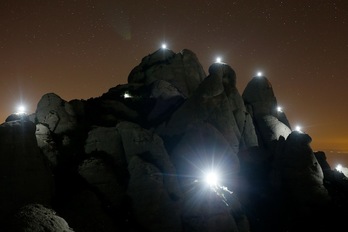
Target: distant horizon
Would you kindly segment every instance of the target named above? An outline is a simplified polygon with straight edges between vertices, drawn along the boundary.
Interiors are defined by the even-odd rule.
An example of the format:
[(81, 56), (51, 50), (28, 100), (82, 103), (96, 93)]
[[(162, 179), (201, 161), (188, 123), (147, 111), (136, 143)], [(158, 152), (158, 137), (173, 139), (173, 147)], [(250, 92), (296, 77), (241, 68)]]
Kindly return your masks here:
[(319, 151), (323, 151), (325, 154), (328, 162), (331, 168), (332, 169), (333, 169), (339, 164), (345, 167), (348, 167), (348, 152), (347, 150), (333, 149), (325, 149), (315, 150), (313, 149), (314, 152)]

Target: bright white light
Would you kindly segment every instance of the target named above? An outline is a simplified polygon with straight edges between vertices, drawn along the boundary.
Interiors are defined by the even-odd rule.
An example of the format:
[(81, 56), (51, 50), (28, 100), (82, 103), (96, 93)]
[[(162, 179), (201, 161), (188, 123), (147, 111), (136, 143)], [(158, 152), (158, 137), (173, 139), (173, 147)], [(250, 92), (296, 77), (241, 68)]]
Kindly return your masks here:
[(338, 164), (335, 169), (340, 172), (342, 171), (342, 167), (343, 168), (341, 164)]
[(210, 186), (214, 186), (218, 185), (218, 177), (217, 173), (213, 172), (208, 172), (207, 174), (206, 172), (205, 178), (205, 182)]
[(222, 58), (221, 57), (217, 57), (216, 59), (216, 63), (221, 63), (222, 62)]
[(301, 127), (297, 125), (295, 128), (295, 131), (301, 132), (302, 127), (301, 129)]
[(277, 109), (278, 112), (283, 112), (282, 107), (280, 106), (278, 106)]
[(167, 47), (168, 46), (164, 43), (162, 43), (162, 47), (161, 45), (162, 49), (166, 49)]
[(26, 110), (25, 106), (23, 105), (19, 105), (21, 106), (18, 106), (16, 114), (24, 114)]
[[(228, 207), (229, 205), (229, 200), (225, 197), (229, 194), (232, 194), (233, 192), (229, 190), (226, 186), (221, 185), (219, 173), (218, 173), (214, 171), (209, 171), (211, 172), (206, 172), (201, 180), (202, 181), (196, 180), (194, 181), (195, 183), (204, 182), (205, 185), (208, 185), (209, 189), (210, 190), (216, 194)], [(205, 190), (207, 190), (206, 187)]]
[(127, 92), (125, 92), (123, 96), (125, 98), (132, 98), (132, 96)]
[(263, 73), (259, 71), (258, 73), (257, 71), (257, 76), (260, 77), (264, 74)]

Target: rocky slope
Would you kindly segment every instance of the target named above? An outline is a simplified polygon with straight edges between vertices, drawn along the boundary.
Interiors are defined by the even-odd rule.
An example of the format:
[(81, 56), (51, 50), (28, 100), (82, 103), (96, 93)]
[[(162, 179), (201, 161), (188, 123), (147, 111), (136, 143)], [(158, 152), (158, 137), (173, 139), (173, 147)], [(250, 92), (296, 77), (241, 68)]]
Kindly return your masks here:
[[(178, 54), (163, 48), (143, 58), (140, 64), (130, 72), (127, 83), (112, 88), (100, 97), (87, 99), (66, 101), (54, 93), (46, 93), (38, 103), (35, 114), (10, 115), (0, 127), (0, 231), (45, 231), (110, 232), (114, 231), (151, 232), (192, 232), (196, 231), (235, 232), (333, 230), (344, 225), (344, 220), (348, 215), (348, 180), (343, 174), (331, 168), (326, 161), (325, 153), (313, 151), (310, 145), (312, 138), (307, 134), (293, 130), (284, 113), (277, 111), (277, 101), (270, 82), (264, 76), (252, 78), (241, 95), (236, 87), (236, 74), (231, 67), (223, 63), (212, 63), (207, 76), (193, 51), (185, 49)], [(204, 181), (205, 175), (213, 169), (221, 174), (217, 183), (209, 184)]]

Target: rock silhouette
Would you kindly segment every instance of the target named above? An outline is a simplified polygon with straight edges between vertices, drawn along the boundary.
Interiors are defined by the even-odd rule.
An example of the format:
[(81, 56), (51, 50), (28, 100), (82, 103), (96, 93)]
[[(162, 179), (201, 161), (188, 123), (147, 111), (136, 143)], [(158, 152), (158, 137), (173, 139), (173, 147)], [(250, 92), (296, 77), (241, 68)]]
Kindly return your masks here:
[[(293, 131), (285, 113), (277, 111), (277, 101), (271, 84), (265, 76), (252, 78), (241, 95), (236, 87), (237, 77), (232, 67), (223, 63), (212, 63), (207, 76), (193, 51), (186, 49), (177, 54), (167, 49), (160, 49), (142, 59), (141, 63), (130, 72), (127, 83), (113, 87), (99, 97), (67, 101), (54, 93), (44, 94), (38, 103), (35, 113), (28, 115), (11, 115), (0, 126), (0, 197), (0, 231), (54, 231), (109, 232), (118, 231), (141, 232), (184, 232), (205, 231), (223, 232), (227, 231), (240, 232), (325, 230), (329, 231), (344, 225), (344, 218), (348, 216), (348, 180), (343, 174), (331, 168), (326, 161), (325, 152), (313, 151), (310, 145), (312, 138), (303, 132)], [(208, 184), (203, 177), (214, 168), (221, 174), (217, 183)]]

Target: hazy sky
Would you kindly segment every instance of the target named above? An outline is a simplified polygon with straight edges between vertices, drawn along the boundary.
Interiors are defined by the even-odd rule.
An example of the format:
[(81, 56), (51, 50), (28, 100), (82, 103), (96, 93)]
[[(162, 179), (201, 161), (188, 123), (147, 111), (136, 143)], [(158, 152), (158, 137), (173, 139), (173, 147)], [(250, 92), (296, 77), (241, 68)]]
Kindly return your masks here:
[(0, 8), (0, 122), (4, 122), (7, 116), (16, 110), (16, 106), (22, 102), (28, 107), (28, 113), (34, 113), (39, 100), (44, 93), (54, 92), (67, 101), (74, 99), (86, 99), (100, 96), (114, 86), (127, 83), (127, 78), (132, 68), (139, 64), (143, 57), (157, 50), (164, 40), (175, 53), (187, 48), (195, 53), (206, 71), (218, 55), (234, 69), (237, 75), (237, 85), (240, 95), (249, 81), (259, 69), (271, 82), (278, 102), (283, 108), (292, 126), (301, 125), (303, 131), (311, 136), (313, 140), (311, 145), (314, 150), (325, 150), (336, 149), (348, 152), (348, 0), (265, 0), (261, 1), (251, 0), (137, 0), (118, 1), (96, 0), (1, 0)]

